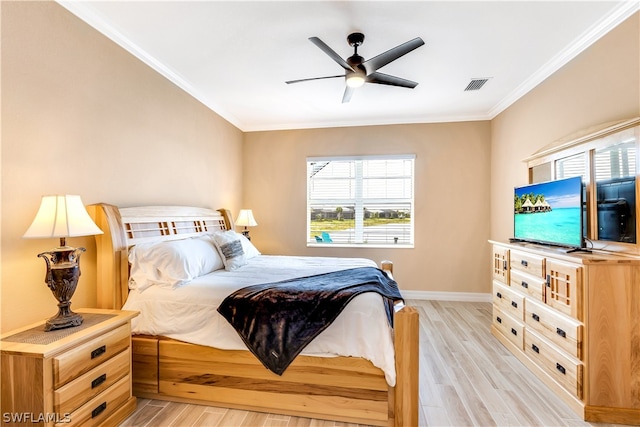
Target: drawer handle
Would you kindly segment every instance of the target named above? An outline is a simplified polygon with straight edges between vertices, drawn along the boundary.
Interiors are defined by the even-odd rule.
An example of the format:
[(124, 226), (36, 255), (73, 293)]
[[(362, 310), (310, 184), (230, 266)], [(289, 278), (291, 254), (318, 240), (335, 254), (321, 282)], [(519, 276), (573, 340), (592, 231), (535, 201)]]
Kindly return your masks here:
[(515, 309), (516, 307), (517, 309), (518, 305), (516, 302), (512, 301), (511, 304)]
[(92, 389), (97, 387), (106, 381), (106, 374), (103, 374), (101, 375), (92, 381), (91, 386)]
[(528, 265), (528, 262), (525, 260), (521, 260), (521, 265), (525, 267), (529, 266)]
[(497, 292), (496, 295), (498, 298), (502, 298), (502, 294), (499, 292)]
[(91, 352), (91, 359), (97, 358), (106, 352), (106, 345), (104, 345), (96, 349)]
[(540, 352), (539, 347), (534, 344), (532, 344), (531, 347), (534, 352), (538, 353)]
[(502, 323), (502, 319), (498, 316), (497, 318), (496, 316), (496, 319), (498, 323)]
[(107, 402), (103, 402), (103, 403), (99, 405), (99, 406), (92, 410), (92, 418), (94, 418), (101, 414), (106, 408), (107, 406)]
[(556, 363), (556, 369), (564, 375), (566, 374), (566, 370), (560, 363)]
[(515, 336), (517, 336), (517, 331), (513, 328), (511, 328), (511, 333)]
[(566, 332), (560, 328), (557, 328), (556, 331), (557, 334), (564, 338), (566, 338)]
[(535, 321), (539, 322), (540, 320), (539, 315), (538, 315), (534, 313), (533, 312), (531, 316)]
[(522, 280), (521, 285), (523, 288), (528, 288), (528, 283), (524, 281), (523, 282)]

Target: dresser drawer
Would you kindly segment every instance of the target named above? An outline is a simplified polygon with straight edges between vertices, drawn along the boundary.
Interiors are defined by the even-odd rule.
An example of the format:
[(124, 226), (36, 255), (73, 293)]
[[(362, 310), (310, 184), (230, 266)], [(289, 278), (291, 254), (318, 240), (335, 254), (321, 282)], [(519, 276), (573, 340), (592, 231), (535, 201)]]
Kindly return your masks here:
[(70, 422), (57, 424), (56, 427), (91, 426), (97, 426), (104, 422), (113, 412), (117, 410), (131, 397), (130, 380), (130, 376), (128, 375), (118, 381), (111, 387), (107, 389), (90, 400), (78, 409), (69, 415)]
[(522, 323), (514, 319), (510, 316), (501, 311), (495, 306), (493, 308), (493, 323), (496, 329), (498, 329), (504, 336), (522, 351), (524, 343), (523, 336), (524, 327)]
[(60, 388), (54, 391), (54, 411), (57, 413), (68, 413), (72, 412), (93, 397), (108, 388), (120, 379), (130, 373), (131, 353), (129, 349), (127, 349)]
[(580, 400), (583, 396), (583, 364), (579, 361), (561, 352), (546, 340), (530, 329), (527, 329), (525, 340), (525, 353), (536, 363), (568, 391), (574, 395)]
[(509, 314), (516, 319), (520, 320), (524, 320), (524, 296), (512, 290), (508, 287), (495, 282), (493, 283), (493, 303), (497, 306), (504, 312)]
[(131, 338), (129, 324), (125, 324), (95, 339), (89, 341), (63, 354), (53, 358), (53, 370), (54, 388), (58, 388), (73, 379), (92, 369), (118, 353), (129, 347)]
[(525, 323), (537, 331), (571, 355), (582, 360), (582, 345), (583, 325), (575, 320), (566, 316), (560, 314), (542, 304), (527, 299), (525, 310)]
[(512, 270), (518, 270), (526, 272), (536, 277), (544, 278), (545, 274), (545, 258), (527, 253), (514, 250), (510, 250), (510, 265)]
[(529, 297), (539, 301), (544, 301), (545, 293), (545, 280), (542, 278), (533, 276), (529, 274), (516, 270), (512, 270), (510, 273), (510, 284), (513, 289), (517, 289), (525, 294)]

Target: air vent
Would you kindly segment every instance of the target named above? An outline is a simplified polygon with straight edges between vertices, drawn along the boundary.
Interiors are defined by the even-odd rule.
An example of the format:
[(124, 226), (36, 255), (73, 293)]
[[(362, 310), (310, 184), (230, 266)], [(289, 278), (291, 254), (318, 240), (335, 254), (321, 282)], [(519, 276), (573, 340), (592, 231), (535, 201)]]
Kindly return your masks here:
[(465, 91), (473, 91), (481, 89), (485, 83), (490, 79), (488, 78), (481, 78), (477, 79), (472, 79), (469, 83), (464, 90)]

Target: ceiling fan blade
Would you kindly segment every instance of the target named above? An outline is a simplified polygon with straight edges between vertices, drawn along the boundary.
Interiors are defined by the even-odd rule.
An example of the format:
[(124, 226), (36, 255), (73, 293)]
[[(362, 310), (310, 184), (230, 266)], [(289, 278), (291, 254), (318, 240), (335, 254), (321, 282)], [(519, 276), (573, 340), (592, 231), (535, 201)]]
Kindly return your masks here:
[(285, 83), (289, 84), (302, 82), (316, 80), (325, 79), (336, 78), (341, 77), (339, 78), (344, 78), (344, 75), (336, 75), (332, 76), (327, 76), (323, 77), (309, 78), (294, 80), (286, 81)]
[(342, 101), (342, 103), (347, 103), (350, 101), (353, 94), (355, 90), (353, 87), (347, 86), (346, 86)]
[(334, 51), (327, 45), (321, 40), (317, 37), (310, 37), (309, 40), (313, 43), (329, 56), (337, 63), (346, 70), (351, 71), (355, 71), (349, 64)]
[(373, 73), (380, 68), (419, 47), (425, 44), (423, 40), (419, 37), (397, 46), (379, 55), (368, 60), (363, 63), (369, 74)]
[(388, 85), (404, 87), (409, 88), (415, 88), (419, 83), (412, 81), (394, 76), (378, 72), (374, 72), (366, 77), (366, 82), (371, 83), (383, 84)]

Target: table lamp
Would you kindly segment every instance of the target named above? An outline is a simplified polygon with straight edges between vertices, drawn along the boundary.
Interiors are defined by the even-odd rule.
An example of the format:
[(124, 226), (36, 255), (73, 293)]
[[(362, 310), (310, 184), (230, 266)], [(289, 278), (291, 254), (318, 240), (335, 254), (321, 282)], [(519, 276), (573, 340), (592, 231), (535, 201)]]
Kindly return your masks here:
[(60, 238), (60, 246), (47, 252), (43, 252), (37, 255), (45, 260), (47, 269), (45, 278), (45, 282), (51, 290), (58, 301), (58, 314), (45, 322), (45, 331), (67, 328), (80, 325), (83, 320), (82, 316), (70, 310), (71, 298), (74, 293), (81, 273), (79, 265), (80, 255), (87, 249), (70, 247), (66, 245), (66, 237), (72, 237), (94, 235), (104, 233), (93, 221), (87, 212), (79, 195), (51, 195), (42, 197), (41, 204), (35, 218), (23, 237), (28, 238)]
[(242, 233), (248, 240), (251, 240), (249, 235), (249, 231), (247, 227), (256, 226), (258, 225), (253, 216), (251, 209), (241, 209), (239, 214), (235, 222), (236, 226), (244, 226)]

